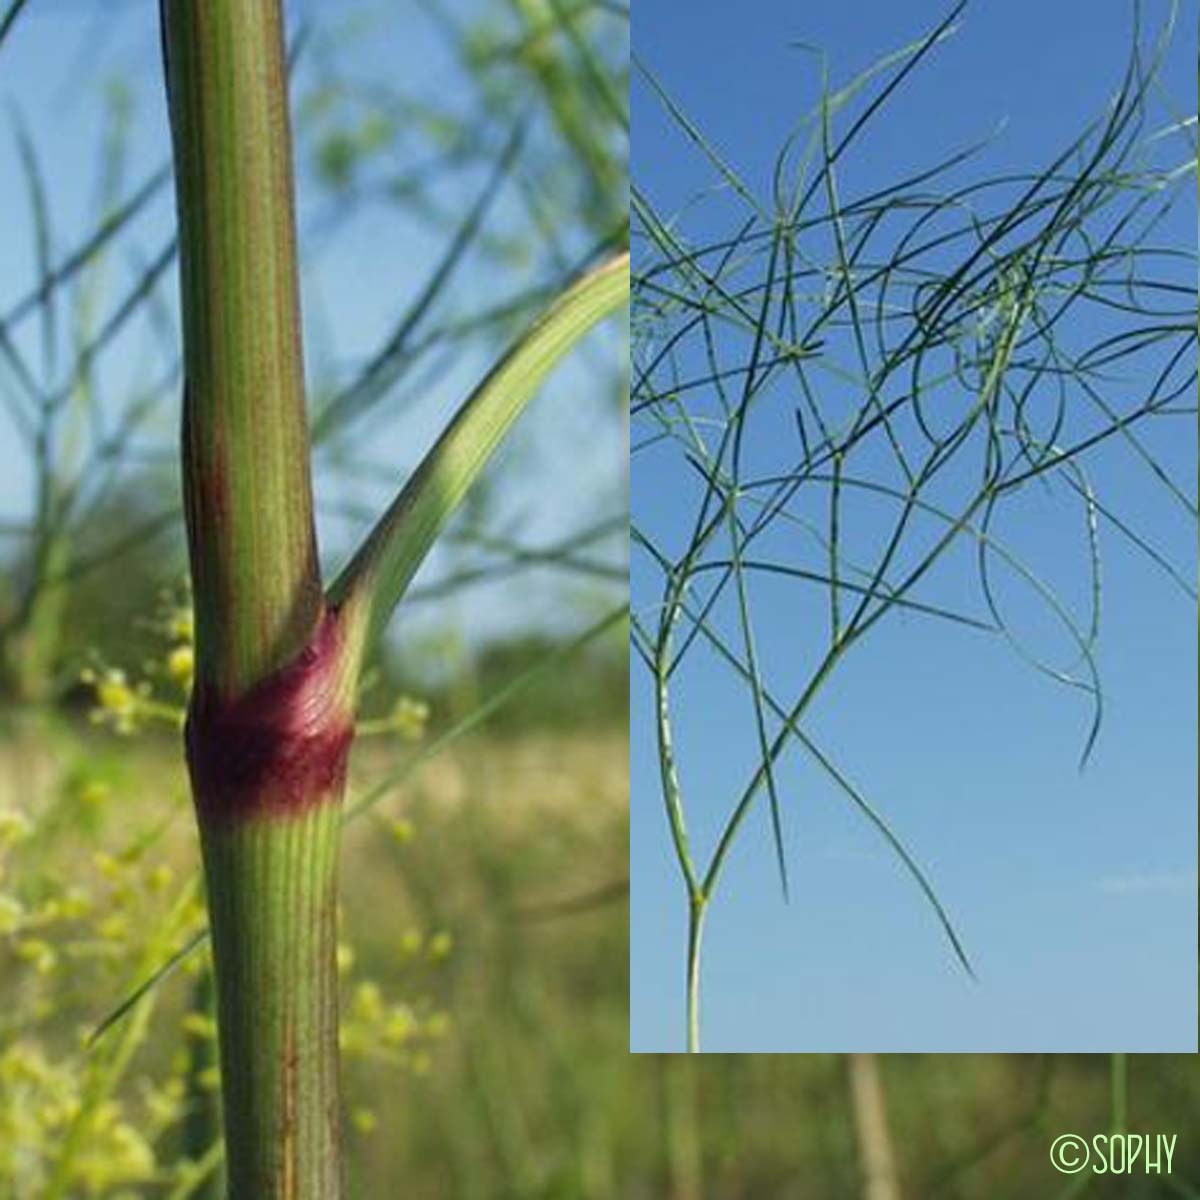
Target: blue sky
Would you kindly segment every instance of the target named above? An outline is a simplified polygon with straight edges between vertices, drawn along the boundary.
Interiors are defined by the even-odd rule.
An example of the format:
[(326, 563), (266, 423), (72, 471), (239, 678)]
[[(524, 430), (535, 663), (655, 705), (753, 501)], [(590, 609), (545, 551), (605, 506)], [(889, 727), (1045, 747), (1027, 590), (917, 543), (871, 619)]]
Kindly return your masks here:
[[(708, 1052), (903, 1051), (1191, 1051), (1196, 1049), (1196, 605), (1109, 528), (1102, 529), (1104, 625), (1098, 655), (1107, 701), (1102, 732), (1085, 772), (1077, 767), (1092, 715), (1084, 697), (1046, 681), (999, 640), (911, 615), (885, 621), (850, 655), (814, 708), (808, 729), (889, 819), (931, 877), (964, 939), (980, 978), (973, 984), (956, 965), (930, 911), (883, 842), (796, 750), (779, 771), (793, 899), (782, 904), (765, 802), (753, 812), (724, 876), (707, 925), (704, 970), (704, 1047)], [(995, 132), (975, 175), (1042, 166), (1114, 95), (1124, 65), (1132, 5), (1010, 3), (974, 5), (842, 171), (843, 194), (867, 191)], [(894, 5), (698, 0), (681, 21), (678, 6), (653, 0), (638, 8), (634, 49), (753, 191), (767, 187), (777, 148), (818, 93), (816, 59), (789, 42), (823, 47), (835, 85), (924, 33), (945, 7)], [(636, 670), (632, 694), (631, 1049), (681, 1050), (686, 905), (660, 799), (647, 675)], [(676, 680), (678, 755), (693, 837), (703, 863), (755, 757), (748, 697), (716, 660), (699, 656)], [(712, 181), (712, 169), (669, 121), (647, 87), (634, 81), (634, 180), (663, 214), (677, 212)], [(1080, 511), (1032, 488), (1004, 517), (1004, 533), (1075, 609), (1085, 604)], [(1122, 512), (1194, 580), (1196, 525), (1124, 446), (1098, 454), (1093, 468)], [(794, 583), (756, 585), (765, 675), (779, 696), (792, 700), (826, 601), (800, 600)], [(696, 493), (665, 459), (634, 460), (634, 515), (678, 551)], [(1195, 5), (1185, 5), (1156, 115), (1160, 125), (1194, 110)], [(1000, 584), (1008, 616), (1039, 650), (1060, 661), (1067, 647), (1013, 580)], [(1182, 481), (1195, 481), (1195, 419), (1180, 419), (1152, 445)], [(952, 561), (920, 598), (981, 610), (965, 563)], [(681, 224), (698, 238), (728, 232), (733, 203), (719, 192), (695, 204)], [(1190, 188), (1158, 239), (1189, 250), (1195, 246), (1195, 190)], [(658, 596), (649, 573), (634, 567), (634, 607)], [(1167, 5), (1145, 3), (1146, 27), (1157, 27)]]
[[(98, 6), (87, 0), (37, 0), (26, 8), (0, 54), (0, 171), (5, 219), (0, 228), (0, 314), (37, 284), (28, 199), (7, 114), (19, 112), (36, 144), (52, 205), (53, 250), (56, 258), (77, 245), (95, 224), (106, 92), (119, 79), (133, 101), (124, 195), (167, 159), (168, 135), (160, 72), (157, 0), (123, 0)], [(310, 375), (318, 387), (350, 379), (389, 334), (444, 252), (442, 238), (387, 203), (366, 203), (344, 224), (330, 223), (330, 195), (319, 188), (302, 155), (299, 185), (306, 350)], [(547, 386), (500, 457), (508, 466), (497, 519), (529, 545), (548, 544), (625, 507), (625, 436), (620, 420), (597, 418), (597, 405), (612, 413), (608, 383), (620, 342), (617, 323), (611, 321)], [(409, 384), (383, 406), (346, 448), (347, 467), (335, 468), (328, 452), (317, 463), (320, 544), (332, 567), (339, 562), (420, 457), (441, 425), (489, 366), (486, 348), (478, 343), (415, 393)], [(301, 61), (301, 94), (311, 90), (318, 61), (336, 45), (340, 69), (365, 89), (375, 83), (466, 111), (478, 100), (435, 22), (370, 0), (354, 4), (309, 0), (286, 5), (292, 33), (306, 20), (319, 32)], [(598, 590), (583, 578), (535, 569), (517, 589), (508, 584), (470, 588), (444, 604), (409, 609), (405, 630), (467, 628), (485, 635), (550, 624), (576, 625)], [(172, 194), (165, 190), (144, 214), (108, 266), (98, 311), (107, 315), (125, 293), (143, 264), (164, 245), (174, 224)], [(160, 377), (167, 359), (141, 323), (100, 361), (98, 375), (110, 415), (126, 400), (131, 386)], [(473, 312), (552, 276), (554, 266), (540, 258), (513, 266), (461, 271), (451, 294), (450, 311)], [(32, 460), (0, 407), (0, 522), (26, 521), (34, 492)], [(169, 461), (175, 443), (178, 407), (173, 396), (165, 401), (138, 441), (139, 454)], [(439, 195), (450, 211), (463, 211), (483, 185), (482, 171), (449, 173)], [(12, 332), (30, 362), (41, 361), (36, 314)], [(496, 207), (506, 229), (523, 219), (510, 187)], [(160, 292), (173, 326), (176, 282), (173, 271), (165, 277)], [(619, 565), (624, 555), (619, 538), (593, 552)], [(461, 0), (449, 7), (461, 17), (482, 11), (478, 0)], [(413, 166), (400, 151), (384, 165), (398, 174)], [(168, 475), (156, 504), (170, 502), (176, 485)], [(445, 551), (434, 553), (433, 572), (451, 566)], [(578, 234), (568, 253), (579, 257), (589, 248)], [(338, 505), (357, 505), (358, 517), (339, 516)]]

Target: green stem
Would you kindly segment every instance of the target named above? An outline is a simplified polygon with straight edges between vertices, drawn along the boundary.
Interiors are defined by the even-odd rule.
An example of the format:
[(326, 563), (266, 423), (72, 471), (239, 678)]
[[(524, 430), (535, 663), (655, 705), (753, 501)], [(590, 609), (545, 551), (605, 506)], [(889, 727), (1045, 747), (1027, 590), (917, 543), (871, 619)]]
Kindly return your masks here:
[(338, 834), (352, 728), (345, 680), (343, 642), (335, 615), (322, 618), (317, 633), (297, 658), (234, 702), (200, 685), (193, 693), (186, 735), (189, 767), (201, 834), (215, 969), (229, 1200), (337, 1200), (341, 1195), (335, 925)]
[(281, 0), (161, 0), (164, 49), (174, 151), (179, 230), (185, 378), (183, 468), (197, 629), (197, 677), (230, 694), (243, 691), (293, 658), (312, 633), (322, 603), (314, 533), (300, 325), (292, 169)]
[(188, 763), (203, 845), (217, 992), (229, 1200), (336, 1200), (342, 1193), (339, 1145), (334, 920), (337, 838), (357, 679), (367, 644), (379, 634), (432, 543), (546, 375), (592, 326), (628, 301), (628, 255), (607, 262), (574, 282), (494, 367), (450, 424), (324, 600), (316, 554), (299, 314), (293, 187), (281, 0), (160, 0), (176, 175), (184, 336), (183, 482), (196, 619), (196, 676), (186, 729)]
[(661, 1074), (663, 1098), (664, 1147), (667, 1177), (667, 1200), (702, 1200), (703, 1168), (703, 1142), (697, 1108), (697, 1072), (685, 1063), (681, 1064), (675, 1055), (662, 1055), (658, 1057)]
[(1115, 1134), (1125, 1134), (1127, 1127), (1126, 1107), (1127, 1095), (1127, 1055), (1119, 1053), (1115, 1053), (1110, 1056), (1110, 1122), (1111, 1132)]
[(334, 1200), (342, 1194), (338, 1097), (336, 934), (336, 866), (340, 811), (337, 803), (323, 802), (297, 814), (260, 816), (225, 826), (204, 828), (202, 837), (216, 969), (229, 1200)]
[(316, 553), (300, 327), (292, 164), (281, 0), (160, 0), (176, 176), (184, 343), (183, 482), (196, 619), (197, 676), (187, 721), (187, 753), (202, 842), (214, 956), (229, 1200), (336, 1200), (341, 1196), (335, 943), (337, 841), (355, 682), (342, 623), (324, 608)]
[(698, 1053), (700, 1049), (700, 1022), (699, 1018), (701, 949), (707, 905), (707, 900), (699, 895), (694, 895), (689, 906), (689, 928), (687, 958), (687, 1048), (689, 1053)]

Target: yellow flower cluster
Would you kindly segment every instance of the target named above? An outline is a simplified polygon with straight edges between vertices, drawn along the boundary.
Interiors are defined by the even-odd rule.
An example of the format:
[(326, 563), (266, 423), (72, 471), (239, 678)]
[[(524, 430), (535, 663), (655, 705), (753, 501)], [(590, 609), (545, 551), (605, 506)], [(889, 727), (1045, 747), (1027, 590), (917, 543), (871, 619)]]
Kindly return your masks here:
[[(182, 1082), (171, 1073), (161, 1080), (129, 1078), (133, 1050), (145, 1035), (148, 1006), (115, 1028), (106, 1041), (90, 1051), (84, 1042), (109, 996), (114, 1003), (196, 925), (201, 916), (193, 884), (175, 885), (173, 868), (153, 855), (157, 843), (152, 831), (121, 826), (122, 844), (100, 850), (93, 839), (106, 833), (108, 782), (77, 769), (48, 794), (30, 797), (30, 812), (0, 809), (0, 1132), (0, 1196), (133, 1197), (149, 1184), (173, 1186), (178, 1169), (158, 1159), (154, 1148), (184, 1117)], [(74, 816), (86, 796), (96, 819), (91, 826), (56, 816)]]
[(387, 1002), (378, 984), (368, 980), (356, 985), (340, 1031), (340, 1046), (348, 1059), (370, 1060), (400, 1067), (421, 1075), (431, 1069), (433, 1044), (447, 1036), (451, 1027), (450, 1015), (429, 1005), (417, 1005), (405, 1002)]
[[(93, 723), (105, 725), (121, 736), (133, 735), (149, 725), (162, 724), (181, 729), (186, 716), (186, 702), (193, 686), (195, 669), (194, 638), (194, 617), (190, 604), (182, 603), (170, 593), (163, 593), (157, 615), (148, 625), (164, 643), (163, 655), (146, 662), (143, 677), (132, 681), (123, 668), (107, 665), (99, 661), (81, 670), (80, 679), (94, 691), (95, 705), (89, 715)], [(156, 688), (156, 679), (166, 685), (166, 694), (161, 694)]]
[(430, 715), (429, 705), (425, 701), (401, 694), (395, 703), (389, 716), (391, 726), (405, 741), (418, 741), (424, 736)]
[(430, 714), (430, 707), (425, 700), (403, 694), (396, 699), (391, 708), (383, 717), (369, 720), (359, 720), (355, 730), (360, 736), (383, 735), (399, 736), (403, 741), (414, 742), (421, 740), (426, 735)]
[[(354, 983), (342, 1015), (339, 1044), (348, 1063), (380, 1065), (405, 1070), (420, 1076), (433, 1069), (435, 1044), (448, 1037), (452, 1027), (450, 1015), (425, 995), (402, 1001), (390, 1000), (377, 980), (361, 978)], [(405, 978), (415, 982), (412, 970), (417, 966), (433, 971), (445, 964), (453, 949), (453, 937), (444, 930), (427, 936), (412, 928), (400, 936), (396, 964), (405, 971)], [(361, 1134), (369, 1133), (375, 1124), (369, 1108), (352, 1112), (352, 1124)], [(348, 946), (339, 945), (339, 965), (348, 973), (354, 957)], [(356, 1078), (352, 1069), (349, 1076), (352, 1086)]]
[[(62, 1137), (79, 1125), (84, 1099), (81, 1093), (79, 1063), (50, 1061), (40, 1045), (22, 1038), (0, 1048), (0, 1182), (6, 1196), (43, 1195), (57, 1164)], [(155, 1171), (155, 1158), (148, 1139), (127, 1117), (121, 1105), (108, 1099), (96, 1105), (87, 1115), (87, 1135), (82, 1149), (70, 1160), (67, 1194), (75, 1196), (109, 1196), (116, 1187), (150, 1181)]]

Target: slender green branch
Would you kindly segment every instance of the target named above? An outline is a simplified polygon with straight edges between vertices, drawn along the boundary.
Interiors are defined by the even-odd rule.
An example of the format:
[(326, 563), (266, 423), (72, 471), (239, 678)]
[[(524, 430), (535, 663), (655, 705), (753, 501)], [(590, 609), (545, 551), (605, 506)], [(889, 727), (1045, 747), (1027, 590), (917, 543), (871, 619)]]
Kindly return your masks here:
[[(971, 970), (945, 909), (911, 855), (865, 798), (806, 731), (815, 703), (851, 646), (889, 613), (920, 612), (999, 633), (1039, 671), (1093, 699), (1093, 719), (1082, 751), (1085, 762), (1101, 726), (1102, 692), (1095, 657), (1101, 594), (1099, 522), (1102, 517), (1180, 584), (1183, 576), (1151, 542), (1100, 500), (1079, 459), (1106, 442), (1125, 446), (1189, 519), (1197, 503), (1144, 434), (1150, 418), (1182, 412), (1173, 402), (1194, 388), (1195, 316), (1172, 300), (1195, 292), (1169, 272), (1187, 256), (1153, 240), (1176, 199), (1179, 166), (1161, 167), (1143, 124), (1171, 33), (1175, 4), (1148, 54), (1137, 27), (1114, 101), (1045, 167), (950, 184), (943, 182), (981, 148), (975, 145), (859, 196), (843, 195), (846, 153), (913, 71), (953, 29), (962, 1), (926, 37), (883, 59), (836, 92), (823, 71), (820, 99), (777, 154), (772, 206), (753, 192), (651, 75), (647, 79), (682, 138), (697, 147), (739, 213), (724, 238), (694, 243), (686, 214), (663, 216), (635, 186), (631, 203), (643, 256), (634, 277), (634, 329), (638, 339), (630, 411), (643, 425), (632, 452), (654, 451), (659, 490), (690, 511), (675, 549), (634, 525), (630, 541), (663, 583), (659, 602), (639, 607), (631, 642), (650, 677), (659, 714), (659, 783), (689, 903), (687, 1044), (698, 1042), (699, 947), (703, 916), (756, 798), (768, 792), (777, 855), (781, 846), (773, 770), (793, 741), (879, 830), (934, 909), (959, 961)], [(753, 703), (758, 750), (744, 788), (732, 797), (707, 860), (695, 866), (671, 733), (667, 685), (694, 647), (707, 644), (733, 668)], [(1082, 621), (995, 536), (994, 517), (1025, 484), (1063, 479), (1085, 506), (1089, 617)], [(752, 592), (765, 574), (826, 588), (829, 619), (793, 701), (777, 700)], [(1068, 637), (1078, 657), (1061, 667), (1032, 652), (1013, 629), (992, 579), (994, 558), (1021, 578)], [(972, 539), (985, 622), (915, 595)], [(827, 566), (749, 551), (784, 544), (771, 535), (784, 521), (816, 539)], [(776, 464), (794, 417), (799, 454), (748, 479), (741, 460)], [(802, 619), (774, 626), (790, 647), (808, 628)], [(836, 137), (833, 118), (863, 93), (846, 132)], [(1120, 395), (1109, 394), (1121, 364)]]
[(0, 42), (2, 42), (10, 32), (17, 18), (29, 0), (12, 0), (2, 16), (0, 16)]
[(707, 909), (707, 897), (698, 894), (692, 897), (689, 906), (689, 918), (686, 979), (687, 983), (687, 1049), (689, 1053), (698, 1053), (700, 1049), (700, 979), (702, 940)]
[(623, 253), (584, 276), (551, 305), (530, 330), (508, 352), (464, 404), (327, 594), (330, 605), (343, 613), (348, 632), (360, 654), (377, 637), (443, 527), (553, 367), (594, 325), (627, 303), (629, 291), (629, 258)]

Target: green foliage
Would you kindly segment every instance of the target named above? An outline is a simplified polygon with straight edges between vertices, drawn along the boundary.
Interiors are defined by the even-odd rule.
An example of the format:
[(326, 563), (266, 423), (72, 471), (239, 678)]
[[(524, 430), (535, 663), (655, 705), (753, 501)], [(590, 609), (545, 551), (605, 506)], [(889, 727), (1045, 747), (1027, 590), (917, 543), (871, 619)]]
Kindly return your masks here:
[[(700, 933), (729, 858), (755, 805), (766, 804), (783, 897), (789, 889), (777, 771), (787, 752), (798, 749), (841, 798), (872, 824), (930, 909), (954, 958), (970, 974), (965, 948), (924, 869), (877, 805), (814, 735), (811, 719), (850, 655), (860, 655), (876, 627), (908, 613), (1004, 639), (1034, 670), (1089, 700), (1091, 721), (1080, 759), (1085, 764), (1100, 730), (1103, 700), (1097, 648), (1101, 624), (1101, 525), (1137, 549), (1194, 603), (1190, 569), (1163, 554), (1104, 451), (1122, 444), (1163, 492), (1164, 508), (1194, 525), (1197, 507), (1168, 452), (1178, 420), (1195, 416), (1194, 252), (1166, 242), (1162, 218), (1181, 195), (1177, 145), (1145, 133), (1172, 37), (1174, 10), (1146, 47), (1137, 27), (1115, 98), (1053, 161), (998, 175), (974, 169), (982, 145), (943, 151), (940, 161), (847, 186), (864, 132), (887, 121), (888, 106), (916, 70), (935, 69), (937, 51), (967, 4), (961, 0), (926, 34), (835, 91), (822, 67), (819, 99), (778, 149), (770, 189), (750, 187), (646, 70), (647, 81), (682, 139), (693, 144), (728, 208), (716, 233), (693, 213), (663, 214), (635, 184), (633, 453), (688, 516), (635, 512), (630, 535), (650, 583), (635, 605), (632, 642), (653, 695), (661, 796), (689, 910), (687, 1045), (699, 1049)], [(709, 654), (728, 672), (725, 694), (752, 720), (754, 750), (743, 783), (728, 797), (713, 845), (690, 841), (698, 795), (712, 802), (676, 756), (675, 724), (687, 705), (687, 666)], [(1021, 522), (1005, 518), (1023, 494), (1056, 488), (1056, 503), (1080, 512), (1083, 612), (1063, 601), (1028, 563)], [(996, 583), (1006, 573), (1026, 588), (1069, 647), (1062, 663), (1027, 645)], [(767, 585), (790, 588), (800, 632), (768, 622), (759, 603)], [(959, 607), (963, 581), (947, 575), (962, 560), (972, 564), (975, 609)], [(788, 672), (766, 670), (780, 645)]]
[(485, 256), (509, 266), (543, 257), (548, 246), (565, 249), (581, 225), (594, 237), (614, 242), (628, 226), (625, 187), (628, 176), (628, 12), (618, 6), (550, 0), (511, 0), (507, 3), (466, 7), (429, 0), (423, 12), (461, 68), (469, 86), (438, 96), (418, 95), (403, 78), (364, 79), (345, 66), (368, 39), (386, 32), (390, 15), (368, 6), (355, 7), (320, 31), (298, 108), (298, 132), (317, 181), (343, 199), (385, 198), (441, 231), (456, 227), (458, 209), (445, 203), (444, 180), (494, 157), (493, 131), (526, 123), (534, 128), (521, 193), (525, 220), (483, 229), (477, 245)]

